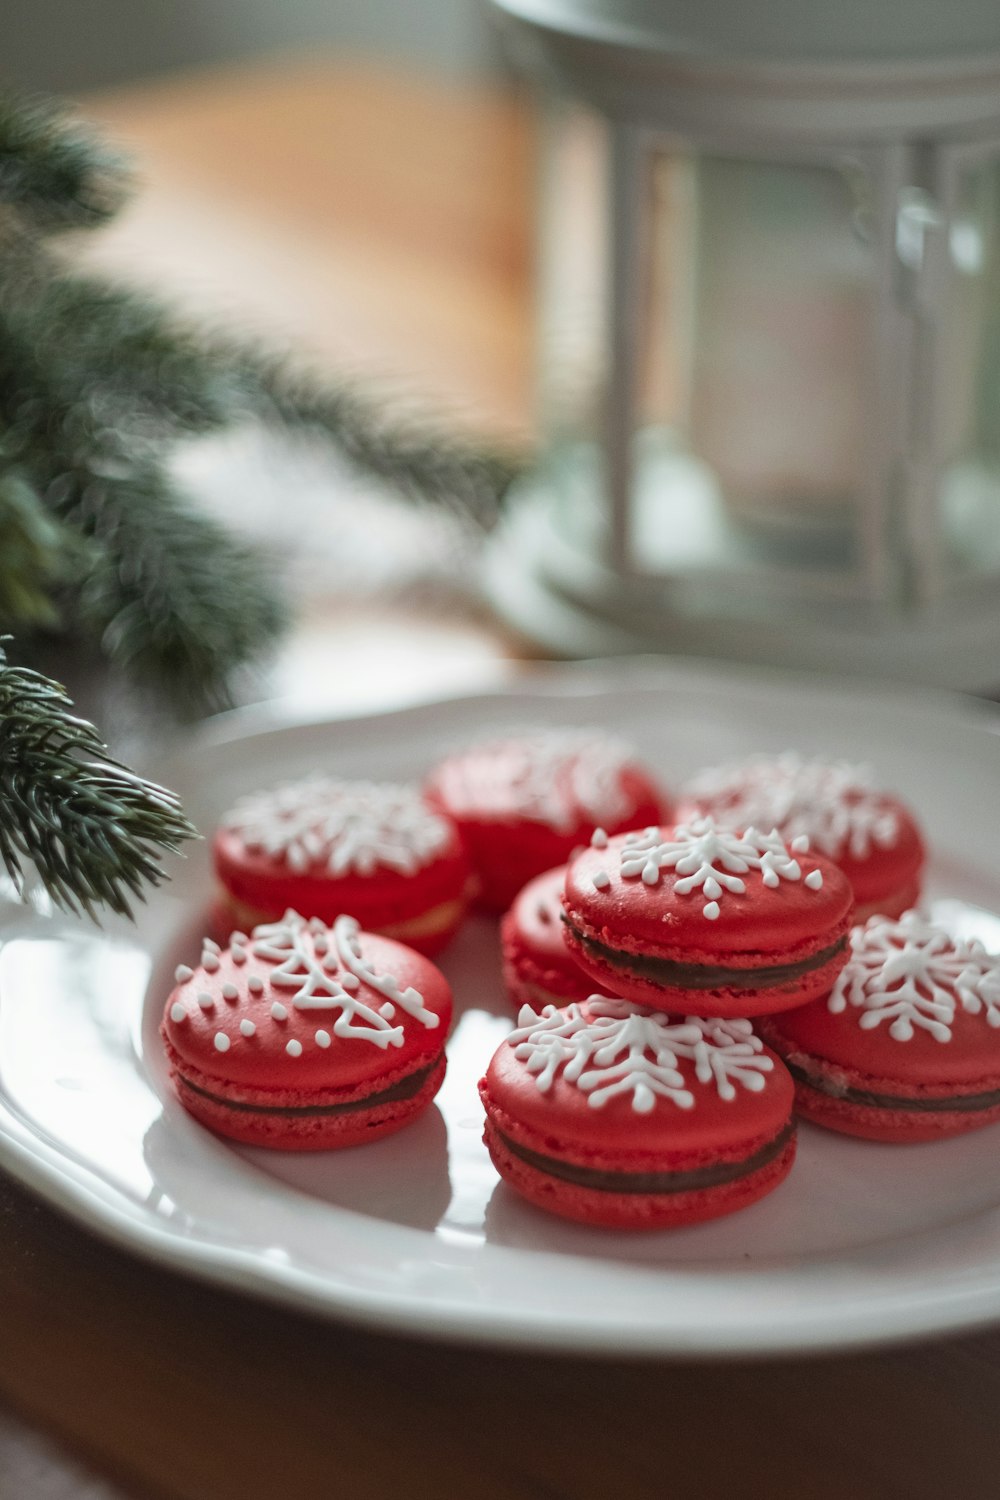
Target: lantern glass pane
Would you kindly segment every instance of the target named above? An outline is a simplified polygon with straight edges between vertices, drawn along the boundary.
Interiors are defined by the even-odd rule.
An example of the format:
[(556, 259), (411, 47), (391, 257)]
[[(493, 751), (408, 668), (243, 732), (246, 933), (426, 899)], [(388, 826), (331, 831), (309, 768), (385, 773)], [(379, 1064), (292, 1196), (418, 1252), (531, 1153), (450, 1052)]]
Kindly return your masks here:
[(636, 546), (641, 567), (666, 572), (704, 562), (752, 572), (763, 564), (816, 568), (851, 575), (860, 567), (861, 511), (870, 493), (868, 453), (872, 408), (875, 315), (878, 294), (871, 186), (860, 164), (820, 165), (702, 156), (662, 149), (652, 159), (647, 305), (643, 316), (636, 445)]
[(607, 361), (609, 143), (606, 121), (577, 103), (557, 98), (550, 101), (544, 124), (539, 212), (541, 231), (539, 253), (539, 401), (544, 442), (543, 461), (547, 485), (555, 500), (558, 524), (567, 536), (584, 538), (588, 546), (602, 547), (606, 523), (601, 485), (602, 402), (606, 385)]
[(949, 294), (938, 331), (940, 371), (938, 382), (939, 453), (942, 465), (941, 518), (945, 556), (953, 576), (1000, 572), (1000, 161), (985, 159), (958, 171), (954, 210), (945, 226)]

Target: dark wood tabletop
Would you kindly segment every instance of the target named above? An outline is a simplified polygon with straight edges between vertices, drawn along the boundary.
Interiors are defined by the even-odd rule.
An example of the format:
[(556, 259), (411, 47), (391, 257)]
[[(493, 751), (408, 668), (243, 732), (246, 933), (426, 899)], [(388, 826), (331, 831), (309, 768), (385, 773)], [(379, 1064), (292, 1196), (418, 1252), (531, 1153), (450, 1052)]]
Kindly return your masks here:
[[(111, 1247), (0, 1175), (0, 1500), (287, 1500), (475, 1497), (479, 1500), (760, 1497), (780, 1500), (994, 1500), (1000, 1489), (1000, 1334), (992, 1332), (848, 1357), (705, 1364), (548, 1357), (394, 1339), (307, 1317), (179, 1276)], [(94, 254), (106, 264), (173, 288), (195, 306), (230, 306), (285, 337), (307, 339), (321, 359), (393, 372), (501, 436), (530, 433), (530, 110), (516, 98), (415, 83), (335, 61), (310, 60), (179, 81), (92, 103), (92, 111), (141, 154), (149, 184), (144, 198)], [(509, 645), (481, 619), (409, 617), (379, 615), (387, 701), (418, 658), (428, 685), (493, 678), (509, 659)], [(307, 623), (312, 635), (348, 652), (358, 644), (359, 623), (330, 614)], [(277, 675), (294, 680), (301, 633)]]

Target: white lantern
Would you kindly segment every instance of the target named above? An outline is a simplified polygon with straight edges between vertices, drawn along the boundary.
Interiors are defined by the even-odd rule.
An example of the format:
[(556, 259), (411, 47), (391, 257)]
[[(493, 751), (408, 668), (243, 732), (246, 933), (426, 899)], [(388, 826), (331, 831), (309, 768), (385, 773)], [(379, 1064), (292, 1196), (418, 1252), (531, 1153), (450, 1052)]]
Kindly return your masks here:
[(1000, 7), (963, 0), (841, 0), (837, 7), (796, 0), (498, 0), (549, 86), (541, 197), (539, 345), (542, 455), (487, 553), (487, 588), (509, 621), (561, 654), (586, 654), (655, 648), (811, 667), (877, 671), (974, 687), (1000, 680)]

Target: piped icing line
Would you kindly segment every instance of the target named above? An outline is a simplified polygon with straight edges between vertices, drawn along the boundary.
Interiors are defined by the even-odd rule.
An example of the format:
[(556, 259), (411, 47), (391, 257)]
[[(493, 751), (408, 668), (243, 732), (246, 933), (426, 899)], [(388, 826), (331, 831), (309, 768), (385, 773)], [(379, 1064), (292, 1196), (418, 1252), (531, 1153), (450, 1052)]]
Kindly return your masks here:
[(877, 848), (892, 848), (898, 841), (901, 825), (899, 815), (886, 793), (877, 786), (870, 767), (841, 761), (831, 762), (789, 753), (775, 757), (761, 756), (703, 771), (685, 786), (685, 795), (697, 801), (719, 825), (739, 831), (749, 826), (778, 827), (795, 852), (807, 852), (798, 842), (803, 837), (823, 854), (836, 858), (848, 850), (855, 859), (865, 859)]
[(714, 1086), (719, 1097), (728, 1103), (737, 1097), (737, 1085), (751, 1092), (761, 1092), (774, 1065), (748, 1021), (686, 1017), (681, 1023), (662, 1014), (639, 1013), (623, 1002), (595, 994), (586, 1003), (586, 1012), (575, 1002), (562, 1010), (547, 1004), (539, 1014), (526, 1004), (519, 1013), (518, 1026), (506, 1040), (519, 1060), (524, 1062), (541, 1092), (548, 1092), (558, 1075), (585, 1094), (590, 1108), (601, 1108), (611, 1098), (628, 1094), (635, 1113), (651, 1113), (660, 1098), (683, 1110), (694, 1108), (697, 1102), (677, 1065), (682, 1058), (693, 1062), (697, 1082)]
[(318, 775), (243, 796), (223, 817), (221, 826), (238, 834), (250, 852), (261, 852), (284, 863), (295, 874), (322, 869), (335, 878), (353, 873), (366, 877), (381, 867), (409, 876), (431, 863), (449, 843), (453, 835), (449, 824), (429, 807), (416, 789), (393, 784), (343, 781)]
[(619, 824), (635, 806), (622, 785), (622, 771), (636, 760), (636, 752), (628, 743), (589, 728), (512, 733), (509, 738), (472, 746), (465, 754), (449, 762), (444, 783), (449, 806), (459, 815), (473, 814), (497, 801), (514, 814), (564, 833), (578, 825), (582, 818), (600, 824)]
[(851, 932), (851, 957), (839, 975), (827, 1003), (832, 1014), (844, 1013), (850, 1005), (858, 1010), (858, 1025), (866, 1031), (887, 1022), (888, 1034), (896, 1041), (909, 1042), (922, 1030), (942, 1044), (952, 1040), (952, 1026), (959, 1008), (968, 1014), (981, 1016), (990, 1027), (1000, 1027), (1000, 956), (990, 955), (978, 940), (958, 940), (911, 909), (896, 922), (877, 916)]
[[(268, 1022), (278, 1024), (287, 1037), (288, 1005), (301, 1012), (335, 1010), (341, 1012), (328, 1030), (325, 1025), (313, 1034), (317, 1046), (329, 1047), (332, 1035), (368, 1041), (381, 1048), (403, 1046), (404, 1032), (396, 1010), (400, 1010), (429, 1029), (439, 1027), (440, 1017), (426, 1006), (422, 994), (411, 986), (403, 990), (392, 975), (378, 973), (364, 957), (360, 947), (361, 926), (353, 917), (340, 916), (331, 929), (316, 918), (309, 922), (290, 909), (279, 922), (258, 925), (247, 940), (254, 957), (273, 965), (266, 984), (261, 974), (249, 974), (246, 983), (247, 993), (260, 1002), (269, 988), (284, 995), (288, 1004), (277, 998), (264, 1001)], [(215, 998), (209, 990), (194, 990), (194, 1001), (202, 1011), (209, 1012), (215, 1008)], [(243, 1017), (237, 1030), (247, 1040), (256, 1035), (263, 1013), (255, 1020)], [(177, 1025), (188, 1019), (189, 1011), (179, 998), (171, 1004), (170, 1017)], [(383, 1003), (376, 1008), (359, 996), (363, 984), (383, 997)], [(228, 980), (221, 986), (224, 998), (232, 1002), (240, 997), (239, 987)], [(218, 1051), (228, 1050), (234, 1039), (220, 1030), (213, 1037)], [(299, 1039), (289, 1038), (284, 1050), (293, 1058), (303, 1054)], [(197, 976), (188, 966), (178, 966), (179, 984), (186, 985)]]
[[(724, 896), (746, 893), (745, 874), (758, 870), (764, 885), (775, 889), (782, 880), (797, 881), (802, 877), (801, 867), (775, 829), (766, 835), (751, 827), (740, 835), (718, 827), (713, 820), (705, 818), (669, 830), (669, 837), (663, 838), (663, 830), (655, 826), (627, 836), (620, 847), (620, 869), (624, 879), (638, 878), (650, 888), (659, 884), (663, 869), (675, 870), (674, 892), (682, 897), (699, 890), (706, 899), (702, 912), (708, 920), (718, 920)], [(818, 882), (808, 876), (805, 883), (812, 891), (822, 887), (822, 875)]]

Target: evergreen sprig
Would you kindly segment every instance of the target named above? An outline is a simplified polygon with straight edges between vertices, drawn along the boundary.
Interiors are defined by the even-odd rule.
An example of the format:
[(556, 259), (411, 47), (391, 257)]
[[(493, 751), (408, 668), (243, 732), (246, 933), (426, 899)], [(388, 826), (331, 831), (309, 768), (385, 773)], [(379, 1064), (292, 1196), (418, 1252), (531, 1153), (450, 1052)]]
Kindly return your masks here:
[(0, 625), (61, 627), (94, 636), (111, 660), (195, 710), (225, 705), (234, 674), (268, 647), (287, 615), (275, 580), (262, 560), (187, 502), (170, 478), (169, 456), (179, 438), (216, 431), (248, 418), (321, 434), (355, 467), (415, 502), (446, 506), (489, 526), (518, 467), (508, 456), (445, 436), (425, 421), (402, 420), (356, 385), (316, 378), (270, 351), (189, 324), (148, 295), (75, 271), (69, 258), (50, 242), (54, 230), (98, 224), (115, 211), (128, 186), (120, 162), (55, 108), (0, 96), (0, 539)]
[(94, 917), (100, 905), (128, 917), (134, 897), (142, 900), (144, 884), (157, 885), (165, 876), (156, 851), (176, 851), (184, 840), (197, 835), (174, 794), (139, 777), (111, 757), (95, 726), (71, 714), (72, 704), (63, 687), (38, 673), (10, 665), (0, 646), (0, 858), (19, 891), (23, 893), (26, 861), (31, 861), (56, 905)]

